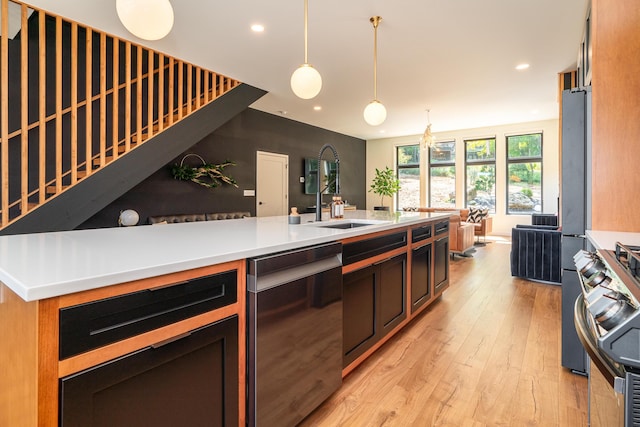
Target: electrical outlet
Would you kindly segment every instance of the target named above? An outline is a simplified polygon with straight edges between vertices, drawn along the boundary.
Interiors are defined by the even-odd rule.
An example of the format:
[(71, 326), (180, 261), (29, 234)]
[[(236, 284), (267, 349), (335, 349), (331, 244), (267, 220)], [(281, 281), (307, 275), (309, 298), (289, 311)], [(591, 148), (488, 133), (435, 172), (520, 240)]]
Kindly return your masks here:
[(245, 189), (243, 193), (243, 196), (248, 197), (254, 197), (255, 195), (255, 190), (249, 190)]

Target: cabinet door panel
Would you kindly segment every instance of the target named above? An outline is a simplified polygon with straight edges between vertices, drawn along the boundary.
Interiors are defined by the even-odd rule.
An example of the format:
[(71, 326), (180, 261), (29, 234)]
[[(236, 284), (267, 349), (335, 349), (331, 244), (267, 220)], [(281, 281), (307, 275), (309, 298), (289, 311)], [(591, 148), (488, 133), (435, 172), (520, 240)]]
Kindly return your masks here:
[(372, 266), (346, 275), (343, 279), (343, 309), (344, 321), (343, 332), (344, 366), (353, 361), (356, 357), (373, 344), (376, 331), (376, 317), (375, 313), (376, 301), (376, 268)]
[(427, 302), (431, 296), (431, 282), (430, 278), (431, 262), (432, 253), (431, 252), (432, 244), (428, 244), (413, 250), (411, 264), (411, 292), (412, 312)]
[(181, 425), (194, 427), (238, 426), (238, 320), (235, 316), (193, 331), (187, 336), (163, 345), (149, 347), (60, 380), (60, 427), (102, 427), (143, 425), (165, 427)]
[(396, 325), (406, 318), (405, 289), (406, 254), (402, 254), (380, 264), (380, 284), (379, 325), (383, 331), (383, 336), (389, 330), (393, 329)]
[(438, 292), (448, 285), (449, 277), (448, 275), (449, 271), (449, 241), (448, 237), (444, 237), (434, 242), (434, 283), (435, 285), (434, 292)]

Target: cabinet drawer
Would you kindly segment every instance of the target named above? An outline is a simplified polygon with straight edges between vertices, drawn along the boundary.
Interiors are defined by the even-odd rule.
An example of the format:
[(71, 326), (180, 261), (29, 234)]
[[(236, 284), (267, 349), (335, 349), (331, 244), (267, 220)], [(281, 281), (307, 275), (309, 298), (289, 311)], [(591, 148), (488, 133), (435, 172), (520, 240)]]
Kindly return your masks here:
[(167, 325), (237, 302), (237, 270), (226, 272), (198, 278), (168, 286), (150, 289), (60, 309), (60, 321), (59, 356), (60, 360)]
[(444, 221), (436, 223), (434, 229), (435, 227), (435, 234), (436, 236), (448, 233), (449, 229), (449, 220), (445, 221)]
[(407, 232), (403, 232), (395, 233), (342, 245), (343, 247), (343, 265), (348, 265), (404, 246), (407, 244)]
[(432, 224), (429, 224), (418, 227), (411, 229), (412, 239), (412, 243), (424, 240), (430, 238), (432, 235)]

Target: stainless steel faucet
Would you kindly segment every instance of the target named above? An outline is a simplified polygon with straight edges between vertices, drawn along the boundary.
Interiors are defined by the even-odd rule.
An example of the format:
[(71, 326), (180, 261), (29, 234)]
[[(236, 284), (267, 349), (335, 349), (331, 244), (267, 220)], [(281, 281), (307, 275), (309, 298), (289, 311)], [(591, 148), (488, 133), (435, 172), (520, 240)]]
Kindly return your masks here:
[(320, 167), (323, 154), (326, 149), (330, 149), (334, 156), (336, 163), (335, 193), (337, 194), (340, 192), (339, 185), (339, 166), (340, 162), (338, 154), (335, 148), (330, 144), (325, 144), (320, 150), (318, 158), (318, 171), (317, 182), (316, 205), (316, 221), (322, 221), (322, 193), (320, 179)]

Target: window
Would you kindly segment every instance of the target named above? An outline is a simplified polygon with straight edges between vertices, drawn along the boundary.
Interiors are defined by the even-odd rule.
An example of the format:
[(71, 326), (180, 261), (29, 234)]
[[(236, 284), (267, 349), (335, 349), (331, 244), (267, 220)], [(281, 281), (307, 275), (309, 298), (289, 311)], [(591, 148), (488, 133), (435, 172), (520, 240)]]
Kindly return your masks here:
[(465, 182), (466, 206), (472, 206), (486, 208), (491, 212), (495, 214), (495, 189), (496, 173), (495, 158), (496, 140), (495, 137), (492, 138), (465, 140), (465, 154), (466, 178)]
[(401, 188), (397, 196), (397, 209), (401, 210), (404, 208), (420, 206), (420, 147), (417, 143), (416, 145), (397, 146), (397, 173)]
[(507, 146), (507, 159), (508, 193), (507, 214), (530, 214), (536, 212), (542, 212), (542, 133), (507, 136), (506, 140)]
[(435, 142), (430, 149), (430, 164), (429, 168), (430, 176), (430, 181), (429, 206), (434, 207), (455, 207), (456, 177), (455, 162), (456, 158), (455, 151), (455, 141)]

